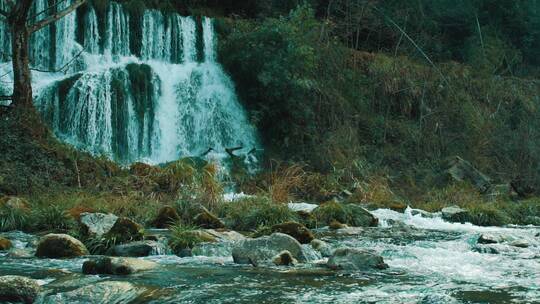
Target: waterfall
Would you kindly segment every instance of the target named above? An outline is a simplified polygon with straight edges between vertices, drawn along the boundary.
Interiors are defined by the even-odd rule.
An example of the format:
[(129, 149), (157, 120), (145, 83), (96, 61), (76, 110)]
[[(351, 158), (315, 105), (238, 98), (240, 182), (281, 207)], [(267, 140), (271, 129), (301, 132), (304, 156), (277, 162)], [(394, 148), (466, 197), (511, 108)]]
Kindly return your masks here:
[(141, 16), (131, 17), (119, 3), (111, 2), (104, 14), (97, 14), (93, 7), (88, 7), (83, 14), (75, 14), (55, 25), (55, 34), (49, 30), (33, 42), (47, 45), (46, 50), (55, 49), (57, 53), (48, 52), (40, 57), (45, 60), (52, 59), (56, 68), (65, 64), (84, 48), (83, 55), (65, 73), (34, 73), (35, 105), (58, 138), (81, 149), (96, 155), (103, 155), (125, 164), (141, 161), (151, 163), (162, 163), (176, 160), (183, 157), (200, 156), (212, 148), (212, 157), (226, 158), (225, 148), (242, 147), (236, 154), (244, 154), (259, 146), (257, 135), (235, 93), (234, 84), (217, 61), (216, 49), (218, 43), (212, 18), (197, 19), (170, 13), (166, 14), (156, 10), (147, 10)]

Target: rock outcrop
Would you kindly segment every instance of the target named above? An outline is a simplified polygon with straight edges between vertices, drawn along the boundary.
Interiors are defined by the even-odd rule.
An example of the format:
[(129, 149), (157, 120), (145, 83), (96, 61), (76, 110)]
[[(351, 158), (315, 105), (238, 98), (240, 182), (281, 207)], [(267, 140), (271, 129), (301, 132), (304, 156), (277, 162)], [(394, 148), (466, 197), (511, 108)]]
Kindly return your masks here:
[(162, 228), (167, 228), (180, 220), (180, 217), (177, 212), (173, 207), (169, 206), (164, 206), (159, 210), (157, 215), (153, 222), (153, 227), (164, 229)]

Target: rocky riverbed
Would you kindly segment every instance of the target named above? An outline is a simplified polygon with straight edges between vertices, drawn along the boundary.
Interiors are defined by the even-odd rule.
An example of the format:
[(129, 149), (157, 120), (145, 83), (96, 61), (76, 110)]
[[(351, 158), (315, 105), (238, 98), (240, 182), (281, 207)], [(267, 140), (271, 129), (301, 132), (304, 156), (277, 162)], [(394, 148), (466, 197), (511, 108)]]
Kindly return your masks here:
[[(58, 259), (34, 257), (45, 237), (16, 232), (1, 233), (11, 244), (11, 249), (0, 251), (0, 297), (10, 293), (23, 293), (19, 300), (38, 303), (342, 303), (540, 303), (540, 227), (482, 227), (445, 221), (437, 214), (428, 214), (408, 209), (401, 213), (381, 208), (372, 213), (378, 218), (378, 227), (344, 227), (339, 229), (321, 228), (312, 231), (315, 240), (301, 244), (289, 235), (278, 232), (271, 235), (252, 239), (233, 232), (206, 230), (217, 238), (217, 242), (198, 244), (192, 251), (192, 256), (180, 257), (159, 246), (164, 246), (163, 238), (157, 236), (153, 242), (158, 251), (141, 241), (132, 248), (118, 248), (122, 252), (134, 252), (143, 257), (121, 257), (89, 256), (82, 249), (76, 257)], [(166, 236), (167, 229), (146, 231), (158, 236)]]

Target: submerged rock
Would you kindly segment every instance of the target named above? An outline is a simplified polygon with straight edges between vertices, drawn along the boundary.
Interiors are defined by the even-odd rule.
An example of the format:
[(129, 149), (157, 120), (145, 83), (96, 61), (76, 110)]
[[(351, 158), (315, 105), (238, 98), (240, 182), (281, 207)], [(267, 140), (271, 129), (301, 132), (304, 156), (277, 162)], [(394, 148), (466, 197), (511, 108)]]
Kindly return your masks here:
[(177, 212), (175, 208), (168, 206), (164, 206), (159, 210), (157, 215), (153, 222), (153, 226), (157, 228), (167, 228), (180, 220), (180, 217)]
[(275, 233), (269, 236), (260, 237), (255, 239), (246, 239), (240, 242), (236, 243), (232, 250), (232, 254), (234, 262), (240, 264), (250, 264), (257, 265), (265, 262), (269, 262), (277, 255), (284, 251), (289, 251), (294, 258), (301, 262), (305, 262), (306, 260), (301, 245), (297, 240), (290, 236), (282, 233)]
[(169, 248), (164, 244), (156, 241), (146, 240), (144, 241), (138, 241), (125, 244), (117, 245), (112, 248), (109, 254), (114, 256), (129, 257), (141, 257), (155, 255), (164, 255), (170, 252)]
[(275, 225), (271, 227), (272, 232), (277, 232), (286, 234), (292, 236), (302, 244), (307, 244), (311, 242), (314, 238), (313, 233), (307, 228), (303, 225), (299, 223), (291, 221), (292, 222), (287, 222), (280, 224)]
[(335, 250), (333, 254), (328, 261), (327, 266), (334, 270), (363, 270), (380, 269), (384, 269), (388, 268), (388, 265), (384, 263), (384, 261), (382, 257), (370, 251), (351, 248), (340, 248)]
[(33, 303), (35, 299), (38, 295), (41, 289), (39, 285), (35, 280), (28, 278), (20, 276), (0, 276), (0, 302), (12, 302)]
[(458, 206), (449, 206), (451, 207), (446, 207), (441, 210), (442, 216), (442, 218), (448, 221), (453, 222), (463, 223), (468, 221), (469, 217), (469, 213), (467, 210), (463, 209)]
[(71, 236), (64, 234), (48, 234), (40, 239), (37, 248), (35, 256), (43, 258), (70, 258), (88, 255), (89, 253), (87, 249), (83, 243)]
[(12, 242), (6, 238), (0, 237), (0, 251), (2, 251), (9, 250), (12, 246)]
[(516, 240), (511, 242), (510, 241), (509, 245), (514, 247), (523, 248), (528, 248), (530, 245), (527, 241), (523, 240)]
[(479, 253), (490, 254), (498, 254), (501, 252), (495, 248), (491, 246), (474, 246), (472, 250)]
[(298, 262), (292, 255), (289, 251), (285, 250), (280, 253), (272, 258), (272, 261), (275, 265), (280, 266), (293, 266)]
[(158, 265), (153, 262), (139, 259), (126, 257), (121, 258), (115, 257), (104, 257), (90, 260), (84, 262), (82, 268), (82, 272), (85, 274), (90, 274), (127, 275), (142, 271), (150, 270), (156, 267)]
[(113, 227), (118, 219), (118, 217), (112, 214), (96, 213), (81, 213), (80, 218), (80, 223), (85, 233), (91, 236), (95, 236), (99, 237), (109, 232)]
[(322, 240), (321, 240), (316, 239), (312, 240), (310, 244), (311, 244), (312, 248), (320, 253), (322, 257), (328, 257), (332, 256), (333, 251), (330, 245)]
[(68, 292), (47, 296), (42, 303), (69, 304), (80, 304), (103, 303), (130, 303), (138, 297), (143, 291), (142, 289), (135, 287), (132, 283), (124, 282), (106, 281), (88, 285)]

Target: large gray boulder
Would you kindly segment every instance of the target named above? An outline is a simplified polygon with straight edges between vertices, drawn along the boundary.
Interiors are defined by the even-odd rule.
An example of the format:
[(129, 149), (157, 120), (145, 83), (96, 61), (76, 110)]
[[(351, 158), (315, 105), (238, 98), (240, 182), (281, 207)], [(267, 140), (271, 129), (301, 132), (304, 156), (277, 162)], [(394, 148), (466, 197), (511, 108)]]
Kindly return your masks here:
[(389, 267), (384, 262), (383, 258), (371, 251), (351, 248), (340, 248), (335, 250), (333, 254), (329, 259), (327, 265), (330, 269), (337, 270), (361, 271), (377, 269), (385, 269)]
[(35, 253), (36, 257), (45, 258), (70, 258), (88, 255), (89, 253), (87, 249), (83, 243), (71, 236), (64, 234), (48, 234), (41, 238), (38, 244), (37, 249)]
[(38, 295), (41, 289), (39, 285), (35, 280), (28, 278), (20, 276), (0, 276), (0, 302), (12, 302), (33, 303), (35, 299)]
[(48, 304), (71, 304), (116, 303), (130, 303), (136, 299), (145, 290), (137, 287), (128, 282), (105, 281), (89, 285), (67, 292), (48, 296), (41, 302)]
[(114, 246), (109, 254), (114, 256), (129, 257), (141, 257), (155, 255), (164, 255), (170, 253), (169, 248), (165, 244), (155, 241), (138, 241)]
[(117, 221), (118, 217), (113, 214), (95, 213), (82, 213), (80, 217), (80, 221), (81, 225), (87, 234), (91, 236), (95, 236), (99, 237), (109, 232)]
[(234, 262), (240, 264), (249, 264), (256, 265), (263, 263), (271, 262), (273, 258), (284, 251), (288, 251), (292, 256), (294, 258), (300, 262), (305, 262), (306, 258), (302, 250), (301, 244), (297, 240), (290, 236), (282, 233), (275, 233), (269, 236), (260, 237), (255, 239), (246, 239), (235, 244), (232, 251), (232, 254)]
[(100, 257), (102, 258), (92, 259), (84, 262), (82, 268), (82, 272), (85, 274), (90, 274), (95, 275), (95, 274), (118, 275), (127, 275), (132, 274), (138, 272), (150, 270), (156, 267), (158, 265), (152, 261), (148, 261), (134, 258), (123, 257), (125, 258), (113, 257)]

